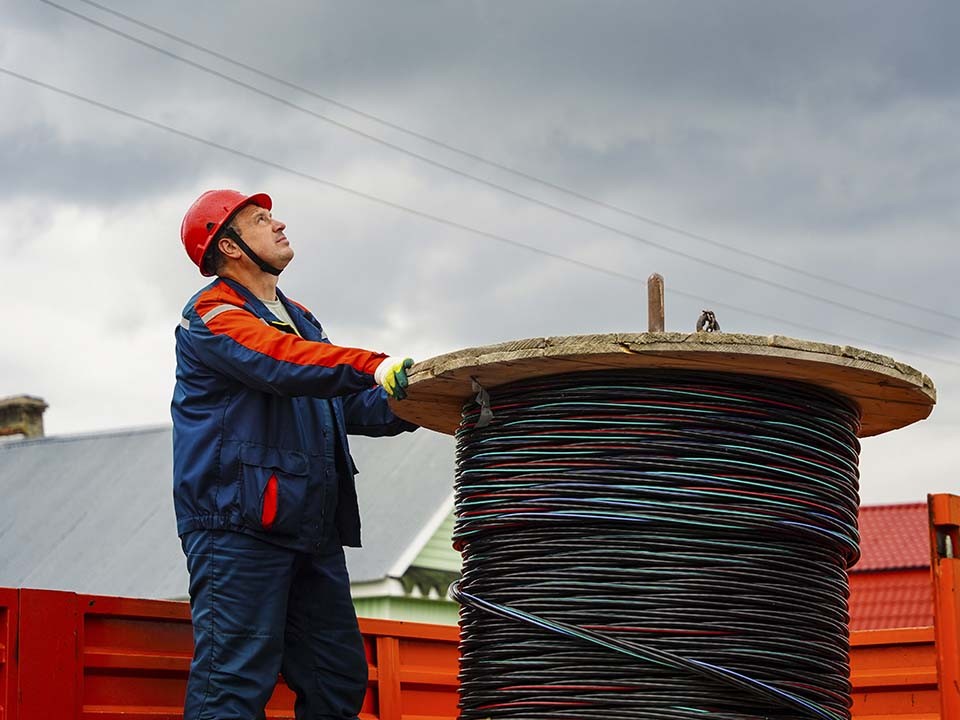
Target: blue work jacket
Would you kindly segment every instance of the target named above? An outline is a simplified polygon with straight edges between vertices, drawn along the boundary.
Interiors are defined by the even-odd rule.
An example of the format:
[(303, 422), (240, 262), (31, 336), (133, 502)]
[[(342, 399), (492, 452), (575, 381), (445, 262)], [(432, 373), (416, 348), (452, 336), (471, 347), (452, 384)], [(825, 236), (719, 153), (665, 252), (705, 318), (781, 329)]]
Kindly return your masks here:
[(196, 529), (222, 529), (242, 532), (297, 550), (320, 552), (332, 541), (352, 546), (360, 545), (360, 520), (354, 476), (357, 471), (349, 452), (347, 433), (374, 436), (394, 435), (418, 427), (393, 415), (385, 392), (375, 384), (373, 374), (385, 354), (332, 345), (312, 312), (276, 292), (297, 328), (287, 326), (241, 284), (220, 277), (190, 298), (176, 332), (176, 384), (172, 401), (174, 498), (179, 535)]

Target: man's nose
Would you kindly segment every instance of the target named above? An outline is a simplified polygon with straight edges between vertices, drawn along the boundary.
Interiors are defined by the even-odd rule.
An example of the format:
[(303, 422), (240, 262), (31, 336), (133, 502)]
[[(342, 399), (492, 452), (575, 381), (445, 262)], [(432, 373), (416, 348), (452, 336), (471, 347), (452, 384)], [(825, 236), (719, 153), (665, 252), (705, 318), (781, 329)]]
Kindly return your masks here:
[(274, 231), (278, 232), (284, 230), (286, 226), (284, 222), (273, 218), (273, 223)]

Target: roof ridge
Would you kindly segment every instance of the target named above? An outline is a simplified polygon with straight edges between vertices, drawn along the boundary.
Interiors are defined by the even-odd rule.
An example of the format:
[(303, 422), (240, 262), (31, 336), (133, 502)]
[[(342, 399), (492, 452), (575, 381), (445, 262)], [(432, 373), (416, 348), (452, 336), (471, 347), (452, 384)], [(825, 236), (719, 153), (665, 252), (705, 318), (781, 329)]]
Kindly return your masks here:
[(913, 502), (889, 503), (877, 504), (861, 505), (859, 508), (861, 512), (866, 510), (868, 511), (890, 509), (901, 509), (926, 507), (927, 503), (924, 501), (915, 501)]
[(74, 442), (91, 439), (110, 438), (133, 435), (146, 434), (169, 430), (173, 427), (169, 424), (143, 426), (109, 430), (89, 431), (59, 435), (54, 435), (32, 438), (25, 438), (0, 442), (0, 450), (31, 445)]

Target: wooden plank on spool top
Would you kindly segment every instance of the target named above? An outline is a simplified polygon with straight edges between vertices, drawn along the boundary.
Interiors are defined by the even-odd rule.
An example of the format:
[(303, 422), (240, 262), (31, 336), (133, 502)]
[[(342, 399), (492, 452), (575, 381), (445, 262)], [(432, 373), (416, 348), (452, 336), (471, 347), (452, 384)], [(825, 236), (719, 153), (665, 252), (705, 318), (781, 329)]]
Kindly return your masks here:
[(586, 371), (636, 369), (675, 369), (744, 374), (807, 382), (836, 391), (856, 403), (862, 411), (861, 437), (873, 436), (911, 424), (928, 417), (937, 399), (933, 381), (921, 372), (889, 357), (853, 347), (807, 341), (781, 336), (762, 336), (728, 333), (675, 333), (663, 332), (590, 335), (534, 338), (460, 350), (417, 363), (409, 372), (408, 399), (390, 402), (397, 415), (439, 432), (453, 435), (459, 423), (462, 406), (473, 394), (473, 379), (488, 390), (522, 379)]

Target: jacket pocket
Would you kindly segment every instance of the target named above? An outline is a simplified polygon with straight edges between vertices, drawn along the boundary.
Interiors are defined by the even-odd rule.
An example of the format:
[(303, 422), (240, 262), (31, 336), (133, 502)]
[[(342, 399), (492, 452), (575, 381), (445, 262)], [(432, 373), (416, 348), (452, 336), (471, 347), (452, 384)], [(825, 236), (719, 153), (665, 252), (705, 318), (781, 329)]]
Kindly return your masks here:
[(304, 453), (245, 443), (240, 448), (240, 483), (243, 520), (247, 526), (277, 534), (298, 535), (303, 518), (308, 484), (309, 464), (307, 457)]

